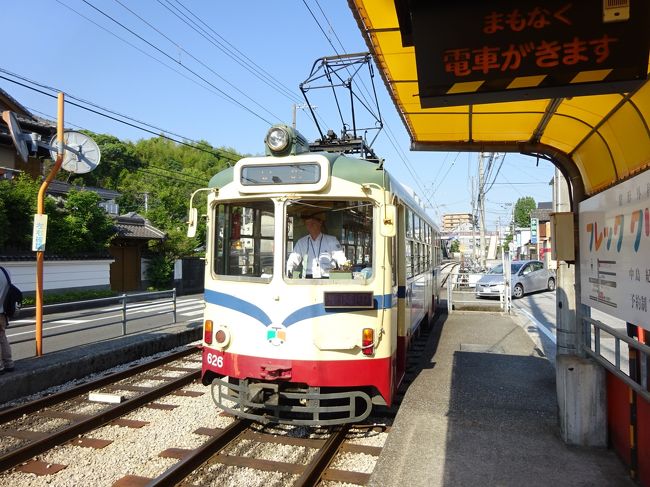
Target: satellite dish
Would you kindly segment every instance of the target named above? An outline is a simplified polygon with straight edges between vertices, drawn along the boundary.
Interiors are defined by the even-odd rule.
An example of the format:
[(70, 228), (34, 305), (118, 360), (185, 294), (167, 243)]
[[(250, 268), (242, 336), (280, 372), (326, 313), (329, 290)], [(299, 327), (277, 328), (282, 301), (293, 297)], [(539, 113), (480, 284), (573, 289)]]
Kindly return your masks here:
[(28, 155), (29, 153), (26, 141), (15, 114), (10, 111), (2, 111), (2, 118), (8, 126), (12, 140), (21, 159), (26, 163), (28, 160)]
[[(72, 131), (65, 131), (63, 142), (65, 149), (62, 165), (63, 169), (69, 172), (80, 174), (88, 173), (96, 168), (100, 161), (100, 152), (99, 148), (92, 138), (80, 132)], [(50, 146), (57, 147), (57, 139), (55, 135), (50, 142)], [(56, 159), (58, 155), (57, 150), (50, 150), (51, 158)]]

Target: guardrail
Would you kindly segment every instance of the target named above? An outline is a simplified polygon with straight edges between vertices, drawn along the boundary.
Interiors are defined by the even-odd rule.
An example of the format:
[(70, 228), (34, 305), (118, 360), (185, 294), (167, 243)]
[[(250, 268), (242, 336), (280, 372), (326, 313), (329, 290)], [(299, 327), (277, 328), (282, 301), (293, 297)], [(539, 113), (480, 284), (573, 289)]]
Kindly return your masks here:
[[(44, 329), (47, 333), (43, 335), (44, 340), (64, 335), (101, 328), (118, 324), (122, 325), (121, 332), (122, 336), (128, 335), (127, 323), (143, 318), (128, 315), (133, 313), (148, 309), (152, 311), (146, 317), (168, 314), (172, 314), (173, 321), (165, 326), (176, 323), (176, 289), (175, 289), (153, 292), (130, 294), (124, 294), (112, 297), (47, 305), (43, 306), (43, 316), (55, 314), (59, 310), (74, 309), (64, 317), (58, 316), (43, 320)], [(119, 319), (111, 321), (103, 321), (99, 324), (77, 327), (70, 330), (49, 333), (45, 325), (65, 321), (73, 323), (78, 319), (88, 319), (91, 315), (95, 321), (102, 320), (102, 315), (108, 315), (119, 312)], [(34, 323), (20, 323), (22, 317), (18, 316), (17, 322), (11, 320), (9, 324), (13, 335), (19, 329), (28, 328), (31, 330), (21, 333), (33, 334)], [(36, 340), (32, 335), (26, 338), (11, 341), (12, 345)], [(117, 304), (117, 306), (102, 309), (98, 308), (107, 304)], [(28, 314), (31, 308), (24, 308), (25, 314)], [(113, 316), (106, 316), (106, 320), (110, 320)]]
[[(650, 353), (650, 347), (595, 319), (588, 317), (583, 318), (585, 337), (585, 350), (587, 354), (620, 379), (648, 401), (650, 401), (650, 392), (648, 388), (648, 381)], [(602, 335), (603, 331), (614, 339), (613, 361), (603, 354)], [(628, 370), (632, 371), (632, 374), (626, 373), (621, 366), (625, 359)], [(622, 342), (627, 344), (627, 349), (621, 347)], [(605, 349), (606, 353), (611, 354), (611, 350)]]
[(459, 305), (468, 309), (475, 308), (498, 308), (502, 310), (506, 309), (505, 296), (503, 291), (499, 294), (499, 301), (484, 300), (477, 298), (475, 289), (476, 283), (483, 274), (473, 273), (454, 272), (450, 273), (446, 282), (447, 294), (447, 305), (448, 313), (452, 313), (454, 309), (458, 309)]

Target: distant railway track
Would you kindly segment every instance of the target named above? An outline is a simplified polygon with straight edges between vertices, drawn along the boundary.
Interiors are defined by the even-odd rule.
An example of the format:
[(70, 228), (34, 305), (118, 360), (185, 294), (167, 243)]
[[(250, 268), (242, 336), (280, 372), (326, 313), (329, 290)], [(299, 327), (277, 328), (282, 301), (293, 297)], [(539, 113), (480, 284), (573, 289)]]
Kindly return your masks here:
[[(136, 409), (150, 403), (185, 386), (200, 377), (200, 356), (197, 356), (197, 367), (175, 367), (168, 364), (200, 354), (199, 348), (191, 347), (154, 360), (80, 385), (71, 389), (11, 408), (0, 412), (0, 436), (13, 438), (18, 441), (16, 445), (3, 447), (0, 451), (0, 473), (72, 439), (119, 418)], [(76, 413), (89, 400), (85, 393), (98, 390), (106, 392), (115, 391), (132, 391), (134, 395), (117, 404), (94, 403), (100, 410), (92, 414)], [(60, 420), (65, 424), (47, 431), (40, 431), (29, 428), (39, 424), (43, 418)], [(154, 380), (161, 383), (150, 387), (128, 385), (121, 382), (139, 380)], [(180, 373), (179, 377), (172, 378), (159, 376), (164, 371), (172, 371)]]

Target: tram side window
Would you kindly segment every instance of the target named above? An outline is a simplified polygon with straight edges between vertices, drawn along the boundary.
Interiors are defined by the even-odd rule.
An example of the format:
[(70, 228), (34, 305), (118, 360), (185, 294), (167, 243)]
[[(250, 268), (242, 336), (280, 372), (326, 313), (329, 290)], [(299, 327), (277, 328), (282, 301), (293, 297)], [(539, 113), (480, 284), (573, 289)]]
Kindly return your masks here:
[(215, 230), (215, 239), (214, 272), (219, 275), (257, 277), (272, 277), (273, 267), (274, 208), (271, 201), (262, 202), (248, 202), (241, 204), (221, 204), (216, 207)]

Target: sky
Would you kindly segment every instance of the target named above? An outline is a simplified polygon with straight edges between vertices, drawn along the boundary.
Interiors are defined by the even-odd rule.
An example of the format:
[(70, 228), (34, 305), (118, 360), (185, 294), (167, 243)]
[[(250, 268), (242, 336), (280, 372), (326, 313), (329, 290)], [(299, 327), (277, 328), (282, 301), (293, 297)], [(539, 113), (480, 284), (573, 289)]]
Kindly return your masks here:
[[(368, 51), (346, 0), (285, 0), (278, 2), (255, 1), (173, 0), (0, 0), (3, 14), (3, 37), (7, 47), (0, 61), (0, 87), (37, 116), (56, 119), (56, 91), (66, 93), (65, 128), (85, 129), (134, 141), (164, 133), (177, 140), (206, 141), (216, 147), (227, 147), (244, 154), (263, 154), (263, 138), (272, 123), (291, 123), (295, 104), (297, 129), (311, 141), (320, 137), (298, 86), (308, 78), (316, 61), (325, 56)], [(374, 83), (384, 128), (371, 145), (387, 169), (418, 194), (432, 217), (440, 223), (443, 213), (472, 212), (472, 201), (478, 173), (478, 153), (410, 151), (410, 138), (376, 69)], [(494, 183), (486, 195), (486, 224), (489, 231), (510, 220), (511, 206), (519, 198), (530, 195), (538, 202), (552, 200), (550, 181), (555, 171), (550, 162), (517, 154), (497, 155), (490, 181)], [(307, 93), (322, 129), (340, 134), (342, 125), (331, 91), (314, 88)], [(355, 78), (359, 97), (371, 106), (373, 86), (366, 67)], [(357, 104), (358, 126), (374, 127), (371, 117)], [(76, 103), (103, 113), (110, 110), (112, 119), (72, 105)], [(350, 124), (349, 105), (343, 105), (344, 121)], [(115, 118), (143, 127), (148, 131), (119, 122)], [(375, 131), (368, 131), (368, 139), (375, 137)]]

